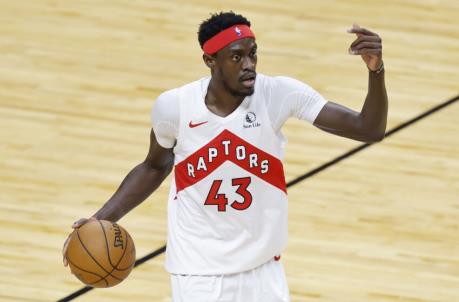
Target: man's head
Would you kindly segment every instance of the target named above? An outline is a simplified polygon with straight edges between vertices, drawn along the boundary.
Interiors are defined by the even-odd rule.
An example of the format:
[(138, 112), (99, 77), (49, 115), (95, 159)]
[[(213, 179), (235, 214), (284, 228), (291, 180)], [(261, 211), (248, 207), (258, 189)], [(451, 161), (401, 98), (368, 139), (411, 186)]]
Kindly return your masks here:
[(211, 70), (213, 80), (219, 81), (227, 91), (236, 96), (245, 96), (253, 94), (255, 82), (257, 57), (256, 53), (257, 47), (254, 34), (250, 30), (250, 22), (244, 17), (231, 12), (222, 12), (218, 14), (214, 14), (200, 25), (198, 35), (199, 42), (204, 52), (203, 57), (204, 62)]

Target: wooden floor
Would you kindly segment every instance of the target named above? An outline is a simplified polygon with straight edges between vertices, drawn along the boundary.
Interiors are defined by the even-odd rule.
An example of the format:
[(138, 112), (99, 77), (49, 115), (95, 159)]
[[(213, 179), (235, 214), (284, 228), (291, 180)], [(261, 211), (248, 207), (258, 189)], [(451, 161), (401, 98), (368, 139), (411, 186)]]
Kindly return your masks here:
[[(252, 21), (259, 47), (259, 72), (272, 75), (289, 75), (310, 84), (327, 98), (358, 110), (366, 94), (367, 74), (361, 59), (347, 54), (348, 45), (354, 38), (345, 32), (354, 22), (378, 32), (383, 38), (387, 85), (390, 100), (389, 129), (459, 94), (459, 2), (454, 0), (355, 1), (232, 1), (74, 0), (0, 1), (0, 301), (55, 301), (81, 288), (81, 283), (61, 263), (61, 247), (74, 220), (91, 215), (109, 198), (129, 170), (143, 159), (147, 151), (150, 126), (149, 113), (155, 98), (163, 91), (194, 80), (209, 73), (202, 62), (196, 35), (198, 24), (212, 12), (232, 9), (245, 15)], [(417, 302), (459, 302), (459, 106), (457, 102), (289, 189), (289, 245), (283, 257), (293, 301), (344, 302), (376, 301)], [(330, 135), (302, 122), (291, 120), (283, 130), (289, 139), (285, 163), (287, 181), (291, 180), (360, 144)], [(136, 268), (125, 282), (112, 289), (94, 290), (79, 297), (75, 301), (171, 301), (168, 273), (164, 272), (162, 255)], [(169, 184), (167, 180), (158, 192), (120, 222), (134, 236), (139, 258), (164, 245), (166, 233), (166, 197)]]

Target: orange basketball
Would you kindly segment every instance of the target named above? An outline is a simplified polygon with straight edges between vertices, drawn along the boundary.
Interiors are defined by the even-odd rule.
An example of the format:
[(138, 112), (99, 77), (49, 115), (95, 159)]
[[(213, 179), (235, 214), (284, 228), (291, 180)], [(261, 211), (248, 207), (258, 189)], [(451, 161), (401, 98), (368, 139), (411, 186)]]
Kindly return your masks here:
[(126, 230), (119, 225), (115, 223), (103, 220), (90, 220), (79, 228), (74, 230), (69, 240), (66, 255), (71, 271), (78, 279), (87, 285), (101, 288), (114, 286), (124, 280), (130, 273), (135, 263), (135, 247), (132, 239)]

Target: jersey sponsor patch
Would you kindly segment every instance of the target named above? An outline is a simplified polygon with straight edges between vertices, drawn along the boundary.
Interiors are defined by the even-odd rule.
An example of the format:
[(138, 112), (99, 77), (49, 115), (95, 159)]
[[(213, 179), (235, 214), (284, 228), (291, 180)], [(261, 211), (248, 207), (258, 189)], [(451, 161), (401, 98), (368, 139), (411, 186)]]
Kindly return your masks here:
[(248, 112), (245, 117), (245, 121), (243, 125), (243, 128), (247, 129), (249, 128), (253, 128), (261, 126), (261, 123), (258, 122), (256, 114), (253, 112)]

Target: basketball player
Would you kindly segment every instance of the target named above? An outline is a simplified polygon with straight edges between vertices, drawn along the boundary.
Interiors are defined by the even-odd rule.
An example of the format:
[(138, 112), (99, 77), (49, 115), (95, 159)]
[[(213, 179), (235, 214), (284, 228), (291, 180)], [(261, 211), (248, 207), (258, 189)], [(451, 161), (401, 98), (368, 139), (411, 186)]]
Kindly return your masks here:
[[(247, 19), (231, 12), (213, 15), (201, 24), (198, 35), (203, 52), (203, 61), (210, 70), (210, 76), (165, 92), (157, 98), (152, 111), (152, 129), (150, 137), (150, 148), (146, 159), (129, 173), (113, 196), (91, 219), (118, 220), (148, 197), (174, 168), (175, 177), (172, 181), (168, 204), (168, 228), (166, 258), (166, 269), (171, 275), (173, 302), (204, 301), (289, 301), (289, 292), (280, 256), (287, 242), (287, 197), (282, 161), (286, 140), (281, 132), (282, 125), (292, 116), (309, 122), (321, 129), (337, 135), (365, 142), (375, 142), (383, 139), (386, 125), (388, 103), (385, 89), (381, 39), (377, 34), (355, 25), (348, 31), (358, 36), (348, 49), (351, 54), (361, 56), (369, 70), (369, 89), (361, 113), (326, 100), (309, 86), (297, 80), (283, 76), (273, 77), (256, 73), (257, 47), (255, 36)], [(72, 227), (77, 228), (88, 220), (80, 218)]]

